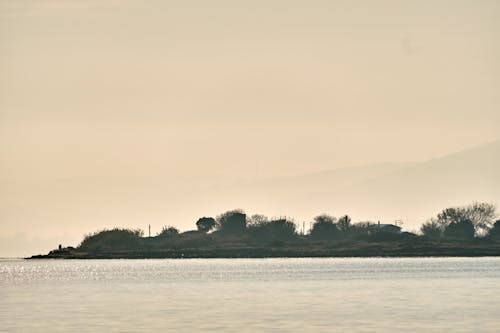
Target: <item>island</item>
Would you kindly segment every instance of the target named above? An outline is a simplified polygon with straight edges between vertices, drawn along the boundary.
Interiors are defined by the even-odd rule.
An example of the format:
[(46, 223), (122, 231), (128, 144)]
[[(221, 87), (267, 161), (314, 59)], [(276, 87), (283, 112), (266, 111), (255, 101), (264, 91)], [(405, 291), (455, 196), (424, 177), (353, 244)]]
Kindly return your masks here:
[(175, 227), (166, 226), (155, 236), (145, 236), (142, 230), (117, 228), (109, 230), (105, 229), (85, 236), (82, 242), (76, 247), (65, 247), (61, 246), (45, 255), (34, 255), (28, 259), (118, 259), (171, 258), (258, 258), (293, 257), (400, 257), (435, 256), (500, 256), (500, 220), (496, 220), (497, 216), (495, 206), (491, 204), (475, 202), (467, 206), (446, 208), (436, 216), (423, 223), (418, 233), (404, 232), (397, 222), (393, 224), (368, 221), (353, 223), (347, 214), (338, 218), (328, 215), (320, 215), (315, 217), (307, 233), (303, 222), (302, 229), (291, 219), (283, 218), (270, 219), (263, 215), (248, 216), (241, 210), (230, 210), (216, 217), (201, 217), (196, 223), (196, 230), (180, 232)]

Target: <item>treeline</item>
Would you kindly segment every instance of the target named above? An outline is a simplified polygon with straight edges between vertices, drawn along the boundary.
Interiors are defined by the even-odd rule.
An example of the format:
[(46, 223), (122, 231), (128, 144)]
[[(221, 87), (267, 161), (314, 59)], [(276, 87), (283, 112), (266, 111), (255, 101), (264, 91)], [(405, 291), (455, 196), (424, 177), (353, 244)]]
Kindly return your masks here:
[(137, 249), (146, 250), (196, 248), (274, 247), (289, 245), (294, 246), (319, 246), (323, 244), (336, 244), (361, 242), (384, 243), (396, 242), (410, 244), (418, 242), (493, 242), (500, 241), (500, 220), (496, 220), (497, 216), (495, 206), (488, 203), (473, 203), (467, 206), (446, 208), (436, 216), (423, 223), (419, 233), (401, 232), (400, 226), (370, 222), (353, 222), (348, 215), (337, 217), (323, 214), (314, 218), (308, 233), (300, 229), (293, 220), (286, 217), (271, 219), (263, 215), (247, 216), (243, 210), (231, 210), (215, 217), (201, 217), (195, 222), (196, 230), (181, 233), (174, 226), (165, 226), (155, 237), (145, 237), (142, 230), (119, 229), (105, 230), (87, 235), (77, 249), (81, 251), (97, 252), (114, 251), (124, 251)]

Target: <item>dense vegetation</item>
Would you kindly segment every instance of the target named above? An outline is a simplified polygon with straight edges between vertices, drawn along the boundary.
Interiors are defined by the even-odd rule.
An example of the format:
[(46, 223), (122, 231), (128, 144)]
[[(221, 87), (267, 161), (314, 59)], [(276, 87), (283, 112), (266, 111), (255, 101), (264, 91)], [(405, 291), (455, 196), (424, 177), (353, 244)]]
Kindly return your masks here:
[(148, 257), (254, 257), (279, 256), (317, 256), (422, 255), (500, 255), (500, 220), (496, 220), (497, 216), (495, 206), (488, 203), (474, 203), (467, 206), (446, 208), (436, 216), (423, 223), (419, 233), (402, 232), (397, 225), (368, 222), (353, 223), (349, 216), (345, 215), (338, 218), (325, 214), (315, 217), (308, 233), (300, 232), (293, 220), (285, 217), (270, 219), (263, 215), (248, 216), (241, 210), (228, 211), (216, 217), (202, 217), (195, 222), (197, 229), (180, 233), (175, 227), (165, 226), (155, 237), (145, 237), (142, 230), (117, 229), (105, 230), (87, 235), (77, 248), (62, 248), (52, 251), (48, 256), (57, 257), (79, 258)]
[(497, 216), (495, 205), (487, 203), (474, 203), (470, 205), (462, 207), (451, 207), (445, 209), (434, 218), (432, 218), (423, 224), (421, 228), (422, 234), (429, 238), (436, 240), (449, 239), (463, 240), (484, 239), (498, 239), (498, 230), (500, 227), (500, 220), (494, 221)]

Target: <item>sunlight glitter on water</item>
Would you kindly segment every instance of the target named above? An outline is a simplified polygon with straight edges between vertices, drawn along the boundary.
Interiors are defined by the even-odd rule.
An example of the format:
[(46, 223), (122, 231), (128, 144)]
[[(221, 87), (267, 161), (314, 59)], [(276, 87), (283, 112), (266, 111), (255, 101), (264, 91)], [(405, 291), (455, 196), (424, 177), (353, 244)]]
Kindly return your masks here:
[(161, 331), (190, 332), (202, 331), (227, 332), (283, 331), (288, 332), (327, 332), (338, 331), (361, 332), (497, 332), (500, 324), (496, 311), (500, 306), (500, 258), (329, 258), (323, 259), (202, 259), (180, 260), (0, 260), (0, 321), (5, 332), (96, 332), (157, 332)]

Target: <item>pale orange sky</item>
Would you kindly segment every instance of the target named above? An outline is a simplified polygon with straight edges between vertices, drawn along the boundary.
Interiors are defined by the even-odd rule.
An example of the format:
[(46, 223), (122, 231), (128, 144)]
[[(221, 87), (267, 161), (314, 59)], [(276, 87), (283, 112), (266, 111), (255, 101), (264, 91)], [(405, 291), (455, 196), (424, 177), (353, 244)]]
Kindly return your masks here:
[[(180, 191), (188, 199), (190, 192), (238, 179), (272, 178), (385, 161), (422, 161), (500, 138), (500, 1), (186, 1), (10, 1), (0, 0), (0, 184), (0, 238), (23, 233), (29, 238), (68, 234), (70, 239), (80, 239), (80, 234), (103, 227), (148, 225), (174, 224), (182, 229), (191, 228), (193, 217), (204, 212), (176, 213), (177, 208), (199, 205), (178, 199)], [(214, 209), (231, 209), (222, 203)]]

